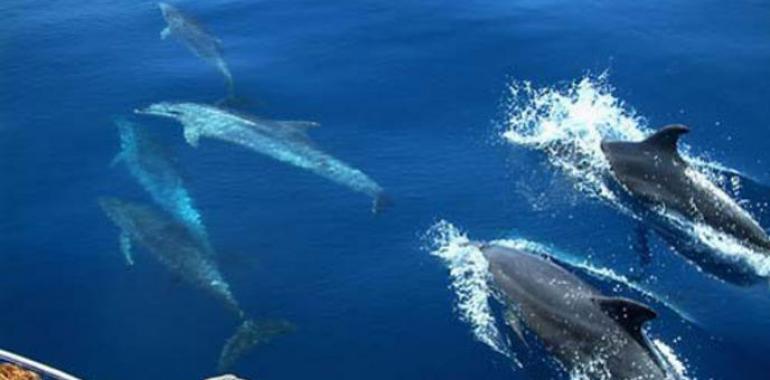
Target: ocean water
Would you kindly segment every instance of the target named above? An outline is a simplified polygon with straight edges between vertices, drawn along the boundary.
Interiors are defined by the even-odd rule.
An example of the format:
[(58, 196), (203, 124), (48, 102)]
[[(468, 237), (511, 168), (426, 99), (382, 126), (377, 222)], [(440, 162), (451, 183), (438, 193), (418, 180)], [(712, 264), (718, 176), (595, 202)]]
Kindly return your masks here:
[[(393, 205), (373, 216), (370, 199), (316, 176), (231, 144), (204, 138), (196, 149), (186, 144), (180, 127), (171, 121), (133, 114), (133, 110), (160, 101), (216, 102), (226, 94), (222, 76), (178, 41), (158, 38), (165, 24), (156, 2), (6, 0), (0, 6), (0, 271), (0, 347), (40, 360), (87, 379), (202, 378), (215, 375), (219, 351), (238, 323), (217, 301), (171, 274), (148, 251), (136, 246), (133, 266), (126, 266), (118, 244), (118, 231), (96, 204), (100, 196), (117, 196), (150, 204), (154, 201), (124, 167), (109, 164), (121, 148), (115, 118), (124, 116), (143, 126), (169, 151), (202, 218), (219, 264), (242, 308), (255, 317), (289, 319), (298, 330), (247, 352), (230, 371), (248, 379), (534, 379), (570, 377), (541, 351), (524, 349), (502, 323), (484, 327), (500, 308), (485, 299), (484, 286), (469, 288), (451, 277), (454, 260), (457, 239), (493, 240), (544, 248), (573, 264), (600, 288), (650, 303), (661, 315), (646, 328), (649, 336), (691, 379), (767, 379), (770, 342), (770, 288), (766, 279), (747, 286), (721, 280), (679, 254), (654, 233), (651, 238), (652, 262), (641, 276), (633, 239), (638, 218), (605, 191), (595, 145), (604, 137), (638, 138), (667, 123), (684, 123), (693, 129), (684, 139), (688, 157), (740, 201), (766, 227), (770, 226), (770, 153), (770, 3), (766, 1), (466, 1), (181, 1), (173, 3), (219, 38), (234, 79), (238, 110), (267, 118), (320, 122), (309, 134), (318, 147), (367, 173), (385, 189)], [(705, 239), (758, 274), (766, 276), (770, 264), (695, 226), (686, 226), (690, 235)], [(721, 178), (707, 168), (729, 173)]]

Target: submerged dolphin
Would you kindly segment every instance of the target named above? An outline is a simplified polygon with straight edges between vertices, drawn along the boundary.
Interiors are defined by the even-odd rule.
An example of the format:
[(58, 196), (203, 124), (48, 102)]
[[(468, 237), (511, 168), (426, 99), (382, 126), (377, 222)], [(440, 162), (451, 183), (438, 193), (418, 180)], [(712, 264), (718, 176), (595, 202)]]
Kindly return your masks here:
[(653, 206), (661, 206), (697, 223), (701, 223), (732, 236), (758, 249), (765, 255), (770, 254), (770, 238), (750, 214), (718, 187), (701, 175), (678, 154), (677, 143), (681, 135), (686, 133), (690, 130), (682, 125), (668, 125), (641, 142), (602, 142), (601, 148), (609, 162), (615, 179), (631, 194), (646, 204)]
[(293, 327), (286, 321), (255, 321), (248, 319), (236, 300), (230, 288), (207, 249), (187, 226), (149, 206), (110, 197), (99, 198), (99, 204), (104, 212), (127, 238), (138, 243), (150, 252), (170, 271), (179, 276), (185, 281), (211, 295), (237, 316), (242, 323), (223, 348), (219, 364), (220, 368), (224, 368), (232, 363), (247, 350), (255, 345), (269, 340), (275, 336), (291, 331)]
[[(165, 148), (154, 141), (147, 131), (139, 126), (124, 119), (116, 119), (115, 123), (119, 130), (121, 150), (113, 160), (113, 164), (120, 162), (125, 164), (129, 172), (162, 208), (180, 222), (184, 224), (206, 248), (206, 252), (213, 253), (208, 241), (208, 236), (199, 211), (195, 208), (192, 200), (176, 167), (166, 153)], [(120, 235), (121, 249), (129, 264), (133, 264), (130, 241), (126, 232)]]
[(177, 8), (164, 2), (159, 2), (159, 7), (167, 26), (161, 32), (161, 39), (166, 39), (170, 36), (174, 36), (181, 40), (193, 53), (218, 69), (225, 78), (227, 88), (228, 98), (234, 97), (234, 84), (232, 75), (222, 56), (221, 41), (208, 33), (198, 22), (180, 12)]
[(235, 113), (213, 106), (194, 103), (178, 103), (162, 102), (134, 112), (165, 117), (174, 119), (182, 124), (186, 141), (193, 146), (197, 146), (201, 136), (222, 140), (242, 146), (275, 159), (309, 171), (356, 191), (366, 194), (374, 199), (373, 211), (377, 213), (385, 204), (384, 192), (382, 188), (364, 173), (318, 149), (309, 139), (306, 134), (306, 129), (316, 127), (316, 123), (300, 121), (287, 121), (267, 120)]
[(523, 340), (523, 327), (537, 336), (547, 350), (555, 356), (559, 362), (571, 371), (592, 378), (655, 380), (666, 379), (669, 372), (656, 350), (651, 346), (642, 330), (643, 324), (656, 317), (656, 313), (646, 306), (624, 298), (607, 297), (571, 273), (541, 256), (493, 244), (480, 244), (479, 248), (489, 263), (492, 282), (500, 297), (509, 307), (505, 320)]

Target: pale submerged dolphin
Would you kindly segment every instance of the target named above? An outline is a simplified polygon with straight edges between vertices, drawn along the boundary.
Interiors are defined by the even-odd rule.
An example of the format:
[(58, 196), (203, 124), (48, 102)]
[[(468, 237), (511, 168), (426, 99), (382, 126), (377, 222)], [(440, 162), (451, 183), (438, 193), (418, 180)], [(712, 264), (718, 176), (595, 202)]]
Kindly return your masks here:
[(216, 67), (219, 72), (224, 76), (227, 87), (228, 98), (234, 97), (234, 84), (232, 75), (222, 55), (221, 41), (217, 38), (211, 35), (195, 20), (179, 11), (176, 7), (160, 1), (159, 7), (167, 26), (161, 32), (161, 39), (166, 39), (170, 36), (174, 36), (180, 40), (196, 55), (210, 64)]
[(508, 308), (505, 320), (521, 339), (525, 339), (524, 331), (528, 331), (535, 335), (549, 352), (572, 373), (579, 374), (579, 378), (602, 379), (664, 380), (675, 376), (660, 354), (648, 340), (641, 328), (646, 322), (656, 317), (656, 313), (648, 307), (629, 299), (605, 296), (584, 281), (555, 263), (539, 255), (498, 245), (482, 243), (477, 245), (488, 262), (492, 284)]
[(725, 192), (702, 176), (678, 154), (677, 143), (680, 136), (688, 132), (688, 128), (682, 125), (668, 125), (641, 142), (622, 142), (606, 141), (601, 144), (601, 148), (609, 162), (615, 179), (633, 196), (645, 203), (654, 206), (661, 206), (682, 216), (693, 222), (702, 223), (757, 248), (763, 254), (770, 255), (770, 238), (753, 217)]
[(99, 198), (99, 204), (105, 213), (127, 238), (142, 246), (156, 257), (161, 264), (188, 283), (206, 292), (215, 298), (242, 321), (235, 333), (226, 343), (220, 356), (219, 367), (223, 369), (233, 364), (239, 356), (255, 345), (265, 342), (278, 335), (292, 331), (294, 326), (284, 321), (254, 321), (246, 318), (246, 314), (239, 305), (213, 257), (207, 252), (208, 248), (201, 243), (199, 238), (184, 224), (158, 210), (146, 205), (110, 197)]
[(165, 117), (174, 119), (182, 124), (186, 141), (193, 146), (197, 146), (201, 136), (225, 141), (242, 146), (280, 161), (304, 169), (373, 198), (373, 211), (377, 213), (386, 203), (383, 189), (363, 172), (333, 157), (317, 148), (308, 138), (306, 130), (319, 125), (311, 122), (267, 120), (236, 113), (220, 108), (204, 104), (160, 102), (134, 112)]
[[(206, 252), (210, 254), (214, 252), (209, 245), (208, 236), (199, 211), (195, 208), (193, 200), (184, 186), (184, 182), (172, 160), (167, 154), (165, 148), (152, 139), (148, 132), (144, 128), (125, 119), (115, 119), (119, 132), (121, 150), (114, 159), (112, 164), (123, 163), (130, 173), (151, 196), (153, 200), (172, 216), (187, 227), (198, 240), (206, 248)], [(120, 237), (120, 243), (121, 249), (129, 264), (133, 264), (131, 249), (131, 242), (124, 231)]]

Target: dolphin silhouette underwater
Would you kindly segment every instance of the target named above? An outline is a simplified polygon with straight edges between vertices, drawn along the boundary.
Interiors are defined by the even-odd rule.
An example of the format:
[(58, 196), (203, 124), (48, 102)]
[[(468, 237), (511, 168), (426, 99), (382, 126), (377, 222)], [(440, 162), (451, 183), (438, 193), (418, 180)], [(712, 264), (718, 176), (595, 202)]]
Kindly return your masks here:
[(748, 211), (743, 208), (725, 192), (690, 165), (678, 152), (678, 139), (690, 129), (682, 125), (667, 125), (641, 142), (611, 141), (602, 141), (601, 148), (610, 165), (612, 176), (626, 192), (648, 209), (663, 208), (666, 212), (671, 211), (691, 222), (703, 224), (730, 236), (752, 248), (758, 253), (766, 256), (770, 255), (770, 237)]
[(190, 17), (184, 14), (177, 8), (165, 2), (160, 2), (158, 4), (164, 19), (168, 25), (161, 32), (160, 37), (164, 40), (171, 36), (178, 38), (181, 41), (197, 56), (215, 67), (224, 76), (227, 88), (227, 98), (231, 100), (234, 96), (234, 81), (231, 73), (223, 57), (222, 52), (221, 41), (207, 32), (201, 24)]
[[(200, 213), (196, 208), (193, 201), (175, 164), (169, 156), (165, 147), (156, 142), (144, 128), (123, 118), (114, 120), (119, 132), (121, 150), (113, 159), (112, 164), (123, 163), (130, 173), (151, 196), (154, 201), (177, 220), (185, 224), (210, 253), (214, 251), (210, 246), (207, 233)], [(121, 249), (129, 264), (133, 264), (130, 240), (125, 232), (120, 235), (120, 243)]]
[(363, 193), (373, 198), (373, 212), (378, 212), (389, 203), (385, 196), (383, 188), (363, 172), (318, 149), (307, 136), (307, 129), (314, 128), (319, 125), (313, 122), (268, 120), (233, 112), (213, 106), (195, 103), (182, 103), (160, 102), (135, 111), (135, 113), (152, 115), (176, 119), (183, 127), (185, 140), (193, 147), (197, 147), (202, 136), (220, 140), (239, 145), (277, 160), (306, 170), (358, 192)]
[(647, 306), (629, 299), (617, 297), (607, 297), (572, 273), (540, 255), (491, 243), (472, 243), (478, 247), (489, 264), (490, 279), (499, 299), (507, 306), (505, 321), (518, 336), (526, 343), (525, 331), (531, 332), (556, 359), (572, 373), (579, 373), (592, 379), (624, 379), (655, 380), (670, 379), (673, 373), (658, 351), (651, 345), (642, 329), (645, 323), (655, 318), (657, 314)]
[(112, 197), (103, 197), (98, 199), (98, 203), (107, 216), (129, 239), (138, 243), (155, 256), (162, 265), (185, 281), (214, 297), (241, 321), (240, 325), (232, 336), (225, 344), (220, 355), (218, 369), (223, 370), (233, 365), (241, 355), (256, 345), (270, 341), (273, 337), (293, 331), (294, 327), (288, 322), (281, 320), (253, 320), (246, 317), (210, 252), (187, 226), (153, 207)]

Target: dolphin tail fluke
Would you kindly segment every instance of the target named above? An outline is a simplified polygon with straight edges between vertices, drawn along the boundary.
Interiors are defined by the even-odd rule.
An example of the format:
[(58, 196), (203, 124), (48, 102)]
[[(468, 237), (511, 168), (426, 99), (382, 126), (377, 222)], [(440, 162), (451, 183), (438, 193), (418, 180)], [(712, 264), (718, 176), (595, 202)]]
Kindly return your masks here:
[(385, 209), (391, 206), (393, 202), (386, 194), (380, 193), (375, 196), (373, 201), (372, 210), (373, 214), (379, 214)]
[(256, 320), (246, 319), (238, 327), (232, 337), (227, 340), (220, 355), (218, 366), (218, 371), (224, 371), (232, 367), (243, 354), (258, 345), (268, 343), (275, 337), (296, 331), (296, 327), (288, 321), (282, 320)]
[(165, 27), (160, 33), (160, 38), (161, 40), (165, 40), (170, 36), (171, 32), (171, 31), (169, 27)]

